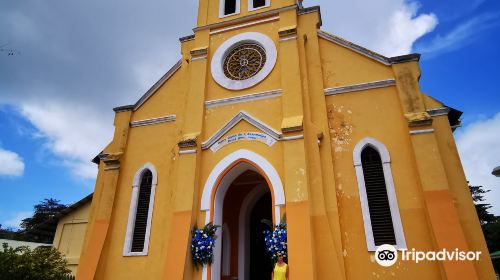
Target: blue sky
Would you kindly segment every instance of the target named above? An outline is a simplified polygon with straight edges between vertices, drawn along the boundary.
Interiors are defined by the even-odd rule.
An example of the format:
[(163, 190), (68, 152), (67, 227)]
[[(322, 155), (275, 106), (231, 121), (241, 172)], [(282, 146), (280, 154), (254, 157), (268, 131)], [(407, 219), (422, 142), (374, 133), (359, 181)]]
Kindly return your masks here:
[[(0, 116), (0, 190), (3, 199), (0, 205), (0, 225), (15, 226), (32, 211), (32, 206), (45, 198), (56, 198), (65, 203), (73, 203), (92, 192), (96, 168), (89, 160), (110, 141), (112, 133), (113, 107), (133, 103), (178, 60), (180, 55), (178, 38), (190, 34), (195, 23), (197, 2), (193, 0), (185, 1), (154, 0), (145, 2), (111, 0), (104, 2), (98, 0), (72, 1), (57, 0), (49, 2), (27, 1), (0, 1)], [(391, 0), (368, 1), (364, 0), (305, 0), (304, 6), (322, 5), (323, 29), (388, 56), (420, 51), (423, 55), (420, 64), (422, 69), (421, 86), (423, 91), (446, 104), (464, 112), (463, 125), (455, 134), (467, 177), (474, 184), (482, 184), (492, 190), (487, 201), (494, 204), (494, 212), (500, 215), (500, 179), (489, 174), (493, 167), (500, 164), (500, 87), (498, 82), (500, 57), (496, 54), (500, 47), (500, 2), (495, 0), (417, 1)]]

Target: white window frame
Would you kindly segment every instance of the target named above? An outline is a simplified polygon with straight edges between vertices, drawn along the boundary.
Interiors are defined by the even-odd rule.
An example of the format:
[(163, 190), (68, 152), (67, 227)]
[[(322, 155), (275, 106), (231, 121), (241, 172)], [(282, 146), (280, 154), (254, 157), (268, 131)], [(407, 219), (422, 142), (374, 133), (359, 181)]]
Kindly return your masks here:
[(253, 11), (261, 9), (270, 7), (270, 1), (272, 0), (265, 0), (265, 5), (260, 7), (254, 7), (253, 4), (253, 0), (248, 0), (248, 9), (249, 11)]
[(372, 227), (368, 202), (364, 177), (361, 159), (361, 154), (364, 149), (369, 146), (377, 150), (381, 158), (386, 186), (387, 193), (393, 225), (396, 241), (396, 248), (400, 250), (407, 249), (407, 247), (399, 210), (390, 163), (391, 161), (389, 153), (386, 147), (382, 143), (375, 139), (371, 138), (365, 138), (356, 145), (353, 152), (353, 159), (356, 172), (361, 208), (363, 217), (366, 241), (368, 251), (376, 251), (377, 247), (375, 244)]
[[(126, 234), (123, 252), (123, 256), (147, 256), (148, 254), (150, 234), (151, 234), (151, 226), (152, 216), (154, 205), (155, 192), (157, 184), (157, 172), (153, 164), (149, 163), (146, 163), (137, 171), (134, 177), (133, 182), (131, 200)], [(142, 176), (146, 170), (151, 171), (152, 175), (152, 182), (148, 213), (147, 224), (145, 236), (144, 248), (142, 252), (131, 252), (131, 248), (133, 237), (137, 207), (139, 195), (139, 189), (141, 184)]]
[(235, 0), (236, 2), (236, 8), (234, 13), (228, 14), (224, 14), (225, 2), (228, 0), (219, 0), (219, 18), (223, 18), (228, 17), (235, 15), (240, 14), (240, 4), (241, 0)]

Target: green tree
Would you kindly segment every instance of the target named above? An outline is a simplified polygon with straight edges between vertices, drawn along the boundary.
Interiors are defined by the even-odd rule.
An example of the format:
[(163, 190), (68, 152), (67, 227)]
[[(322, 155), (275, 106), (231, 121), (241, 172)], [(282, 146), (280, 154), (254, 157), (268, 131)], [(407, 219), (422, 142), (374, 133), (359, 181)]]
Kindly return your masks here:
[(487, 224), (496, 222), (497, 218), (492, 214), (487, 211), (492, 207), (491, 205), (487, 203), (483, 203), (485, 200), (484, 195), (489, 192), (491, 192), (489, 190), (485, 190), (484, 191), (483, 186), (475, 186), (469, 185), (469, 187), (479, 220), (480, 220), (481, 225), (485, 225)]
[(57, 226), (57, 215), (63, 210), (67, 208), (67, 205), (61, 204), (59, 200), (51, 199), (46, 199), (34, 206), (34, 213), (32, 217), (22, 220), (19, 235), (22, 240), (45, 243), (52, 243)]
[(0, 225), (0, 239), (4, 239), (17, 240), (19, 239), (19, 232), (14, 230), (10, 228), (3, 228), (1, 224)]
[(26, 231), (31, 231), (36, 229), (40, 225), (48, 221), (53, 218), (59, 213), (63, 210), (67, 208), (67, 205), (61, 204), (59, 200), (54, 199), (50, 198), (51, 199), (45, 199), (38, 204), (34, 205), (34, 214), (32, 217), (24, 219), (21, 223), (21, 228)]
[(0, 280), (60, 280), (65, 279), (65, 276), (71, 272), (66, 267), (66, 261), (60, 252), (53, 248), (43, 247), (39, 247), (33, 250), (28, 247), (24, 247), (13, 248), (4, 243), (3, 246), (3, 250), (0, 250)]
[(485, 238), (489, 251), (491, 252), (500, 251), (500, 218), (490, 213), (489, 210), (492, 206), (487, 203), (483, 203), (485, 200), (484, 195), (489, 192), (489, 190), (484, 190), (482, 186), (475, 186), (469, 185), (469, 187), (476, 210)]

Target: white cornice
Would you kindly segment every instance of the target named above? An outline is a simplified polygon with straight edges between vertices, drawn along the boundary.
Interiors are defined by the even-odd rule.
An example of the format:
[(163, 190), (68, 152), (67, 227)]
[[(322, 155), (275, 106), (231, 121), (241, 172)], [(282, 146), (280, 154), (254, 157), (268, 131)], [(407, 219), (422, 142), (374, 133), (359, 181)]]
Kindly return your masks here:
[(281, 137), (281, 133), (275, 130), (261, 121), (254, 117), (244, 111), (241, 111), (237, 114), (228, 122), (220, 129), (214, 134), (206, 141), (202, 145), (202, 149), (208, 149), (225, 134), (239, 123), (239, 122), (244, 120), (269, 135), (276, 140), (279, 140)]
[(372, 89), (394, 86), (396, 83), (394, 79), (386, 79), (388, 80), (383, 80), (364, 83), (356, 84), (345, 86), (329, 88), (324, 89), (324, 94), (328, 96), (329, 95), (334, 95), (348, 92), (352, 92), (365, 90)]
[(205, 108), (209, 108), (226, 105), (246, 102), (265, 99), (271, 98), (278, 97), (282, 95), (282, 91), (281, 89), (277, 89), (275, 90), (274, 90), (263, 92), (244, 95), (221, 99), (211, 100), (205, 102)]
[(432, 133), (434, 132), (434, 129), (424, 129), (422, 130), (414, 130), (410, 131), (410, 134), (413, 135), (423, 134)]
[(176, 115), (169, 115), (161, 117), (136, 121), (134, 121), (130, 122), (130, 127), (132, 128), (137, 127), (150, 125), (162, 123), (167, 122), (175, 121), (176, 119)]
[(428, 109), (427, 111), (429, 115), (434, 117), (435, 116), (448, 115), (451, 109), (448, 107), (444, 107), (440, 108), (436, 108)]

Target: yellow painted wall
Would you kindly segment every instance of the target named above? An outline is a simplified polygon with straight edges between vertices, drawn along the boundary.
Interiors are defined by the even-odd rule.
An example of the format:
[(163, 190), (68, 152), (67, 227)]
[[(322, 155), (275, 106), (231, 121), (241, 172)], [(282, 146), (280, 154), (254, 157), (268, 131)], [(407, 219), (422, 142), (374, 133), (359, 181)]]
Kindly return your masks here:
[[(218, 19), (218, 0), (200, 1), (198, 26), (195, 30), (195, 38), (181, 43), (182, 66), (142, 106), (116, 113), (114, 139), (104, 151), (109, 154), (100, 163), (89, 228), (87, 232), (78, 279), (201, 279), (201, 271), (192, 267), (188, 246), (190, 230), (193, 225), (204, 226), (206, 214), (200, 210), (200, 200), (206, 180), (214, 168), (223, 158), (240, 149), (246, 149), (265, 157), (277, 171), (284, 186), (286, 203), (281, 212), (286, 213), (289, 232), (290, 279), (455, 279), (458, 274), (471, 279), (488, 279), (494, 273), (488, 258), (473, 264), (458, 265), (452, 263), (426, 262), (418, 264), (401, 261), (391, 268), (382, 268), (375, 263), (372, 252), (367, 251), (357, 182), (353, 161), (353, 148), (362, 138), (371, 137), (383, 142), (389, 151), (396, 194), (408, 248), (426, 251), (437, 250), (455, 245), (461, 249), (487, 252), (446, 116), (430, 117), (425, 110), (445, 106), (422, 93), (418, 85), (419, 69), (417, 61), (386, 65), (336, 43), (318, 36), (319, 10), (286, 9), (296, 1), (271, 1), (271, 7), (247, 13), (247, 3), (243, 0), (240, 15)], [(274, 69), (262, 82), (246, 90), (232, 91), (223, 88), (214, 81), (210, 72), (211, 58), (219, 46), (232, 36), (247, 31), (260, 32), (271, 38), (277, 46), (278, 58)], [(158, 175), (148, 256), (123, 256), (123, 250), (134, 175), (146, 163), (152, 163), (156, 168)], [(303, 139), (276, 142), (271, 148), (260, 142), (241, 141), (230, 144), (215, 152), (201, 148), (201, 144), (219, 130), (240, 111), (246, 112), (278, 132), (297, 125), (297, 132), (283, 132), (283, 137), (303, 135)], [(279, 89), (282, 96), (248, 102), (205, 108), (204, 101), (244, 95)], [(323, 89), (378, 81), (395, 78), (395, 85), (326, 96)], [(176, 121), (139, 127), (129, 127), (129, 122), (161, 117), (176, 114)], [(244, 132), (260, 132), (257, 128), (242, 120), (223, 136)], [(296, 27), (296, 39), (279, 41), (279, 31)], [(207, 58), (192, 60), (191, 51), (207, 49)], [(432, 133), (412, 135), (411, 130), (434, 129)], [(191, 147), (179, 147), (179, 143), (190, 139), (196, 143)], [(264, 23), (252, 24), (258, 20), (275, 18)], [(178, 152), (192, 149), (197, 153), (182, 154)]]
[(67, 261), (68, 267), (71, 271), (71, 274), (76, 275), (81, 254), (86, 231), (90, 214), (90, 209), (91, 203), (90, 201), (61, 218), (58, 223), (54, 239), (54, 247), (64, 255)]

